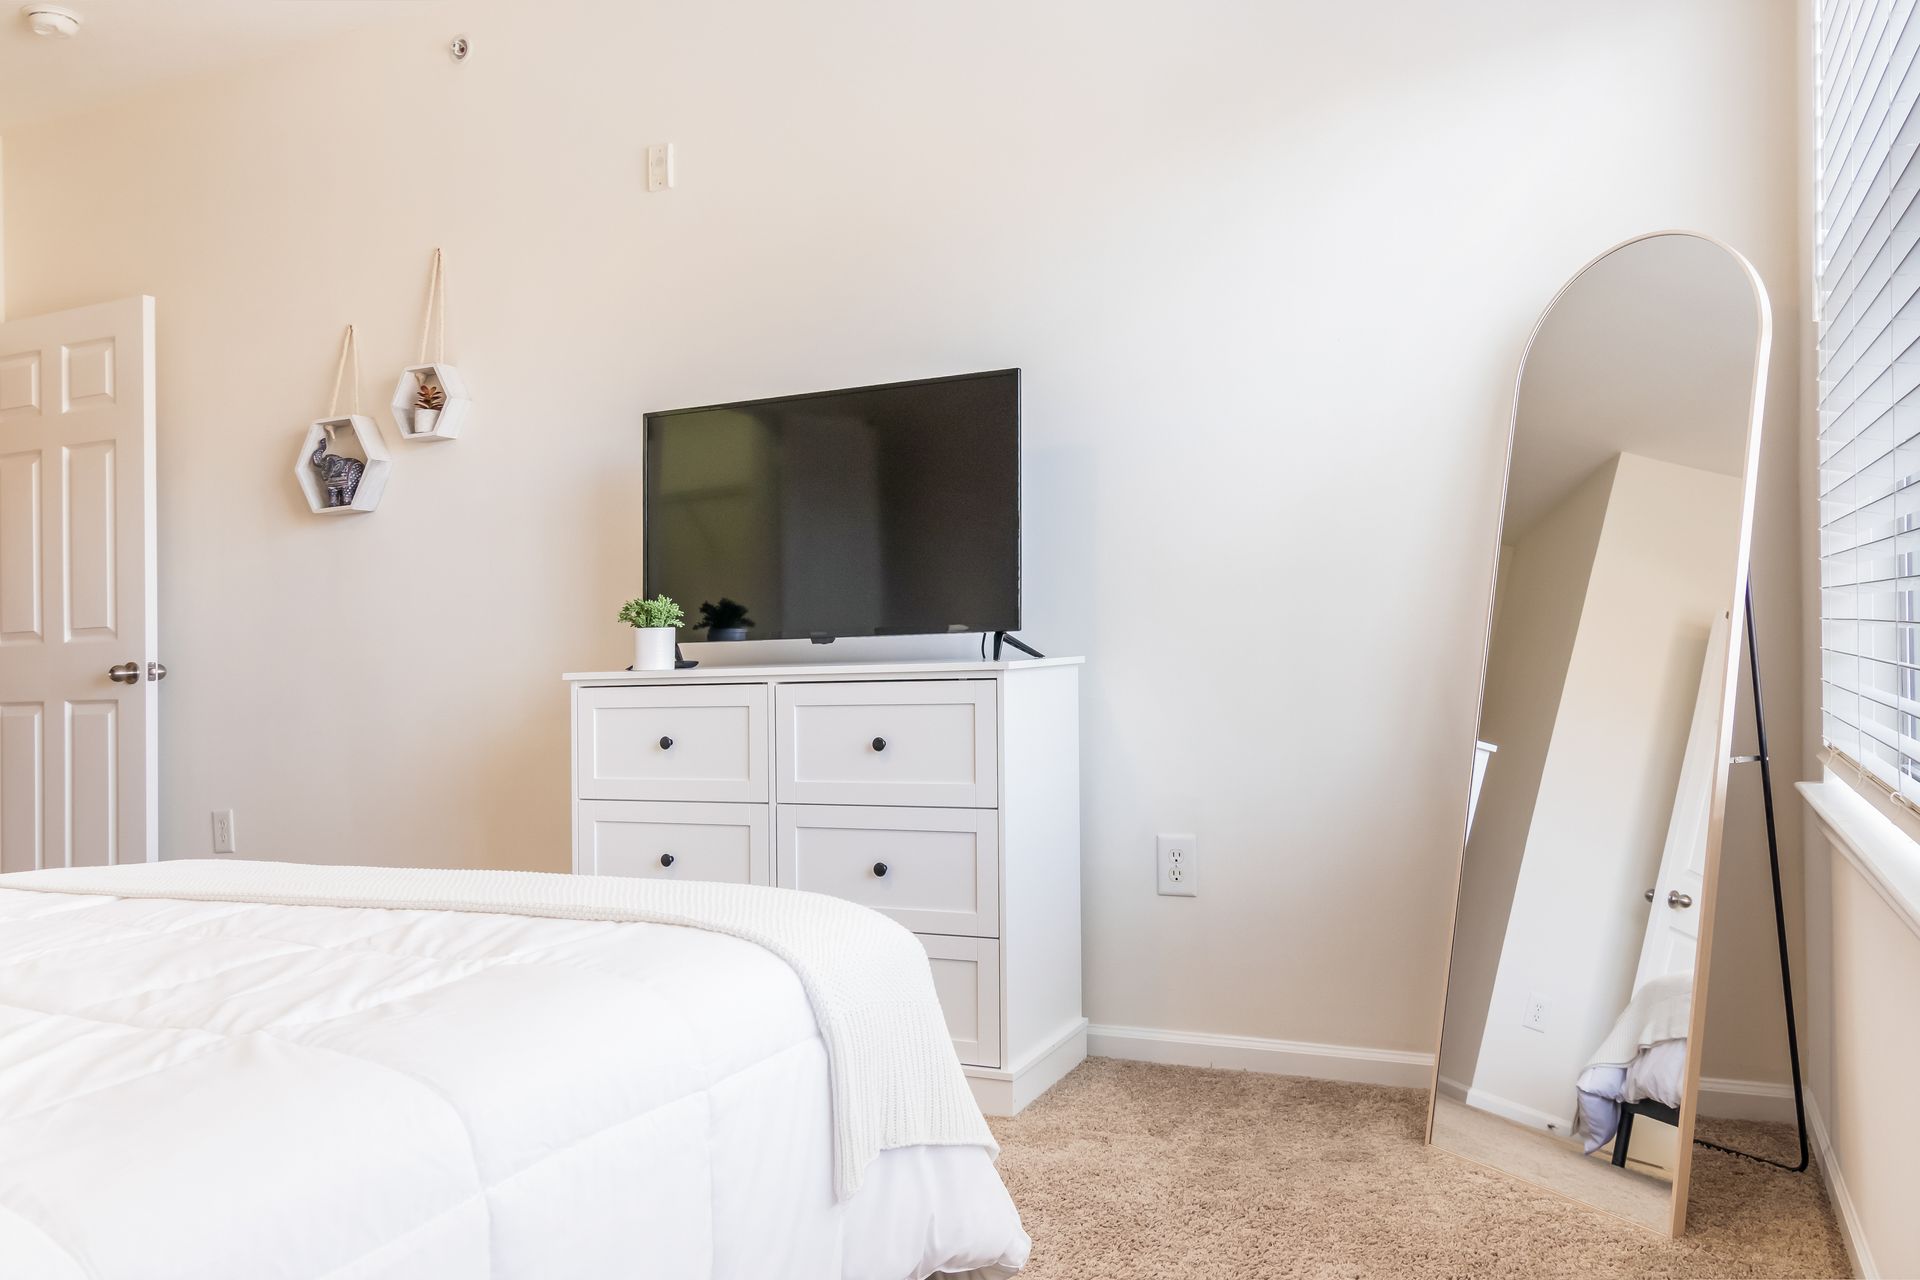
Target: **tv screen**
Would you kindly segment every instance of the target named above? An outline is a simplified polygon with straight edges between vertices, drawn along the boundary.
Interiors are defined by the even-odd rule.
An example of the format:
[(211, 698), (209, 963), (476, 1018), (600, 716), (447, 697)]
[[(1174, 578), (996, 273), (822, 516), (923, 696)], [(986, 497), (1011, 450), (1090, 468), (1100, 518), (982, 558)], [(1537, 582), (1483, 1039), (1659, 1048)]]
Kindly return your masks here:
[(650, 414), (646, 417), (644, 591), (669, 595), (688, 611), (685, 639), (816, 638), (1016, 630), (1019, 625), (1019, 370), (1003, 371)]

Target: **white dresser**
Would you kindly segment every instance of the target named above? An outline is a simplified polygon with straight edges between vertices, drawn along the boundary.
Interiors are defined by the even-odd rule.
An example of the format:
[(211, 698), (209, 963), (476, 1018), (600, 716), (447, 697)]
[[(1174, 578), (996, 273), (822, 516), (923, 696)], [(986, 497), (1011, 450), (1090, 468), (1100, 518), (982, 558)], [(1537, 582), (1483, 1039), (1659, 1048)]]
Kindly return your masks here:
[(990, 1114), (1014, 1114), (1085, 1058), (1087, 1021), (1082, 1012), (1078, 747), (1078, 657), (1009, 662), (923, 662), (710, 667), (667, 673), (572, 673), (574, 871), (579, 873), (723, 880), (834, 894), (879, 909), (913, 931), (924, 944), (953, 1039), (982, 1108)]

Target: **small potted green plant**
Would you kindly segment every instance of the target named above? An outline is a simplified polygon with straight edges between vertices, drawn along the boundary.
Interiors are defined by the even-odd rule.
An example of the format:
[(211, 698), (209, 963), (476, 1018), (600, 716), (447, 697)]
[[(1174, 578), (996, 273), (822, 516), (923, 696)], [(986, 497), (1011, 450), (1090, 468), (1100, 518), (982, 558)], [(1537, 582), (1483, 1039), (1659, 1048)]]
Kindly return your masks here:
[(635, 629), (635, 671), (670, 671), (675, 669), (675, 633), (685, 620), (681, 606), (662, 593), (652, 599), (636, 598), (623, 605), (619, 614), (620, 621)]
[(744, 641), (747, 637), (747, 629), (755, 624), (747, 615), (748, 607), (723, 595), (718, 604), (703, 602), (700, 606), (700, 613), (703, 620), (700, 626), (706, 630), (708, 641)]

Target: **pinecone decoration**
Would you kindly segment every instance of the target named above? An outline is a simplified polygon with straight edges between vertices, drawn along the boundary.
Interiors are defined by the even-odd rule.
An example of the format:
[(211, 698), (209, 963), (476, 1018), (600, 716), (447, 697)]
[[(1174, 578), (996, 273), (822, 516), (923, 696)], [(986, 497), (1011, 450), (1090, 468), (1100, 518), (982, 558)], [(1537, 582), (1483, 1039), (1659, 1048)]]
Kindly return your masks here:
[(416, 409), (422, 410), (437, 411), (443, 407), (445, 398), (443, 389), (436, 383), (423, 380), (420, 384), (416, 398)]

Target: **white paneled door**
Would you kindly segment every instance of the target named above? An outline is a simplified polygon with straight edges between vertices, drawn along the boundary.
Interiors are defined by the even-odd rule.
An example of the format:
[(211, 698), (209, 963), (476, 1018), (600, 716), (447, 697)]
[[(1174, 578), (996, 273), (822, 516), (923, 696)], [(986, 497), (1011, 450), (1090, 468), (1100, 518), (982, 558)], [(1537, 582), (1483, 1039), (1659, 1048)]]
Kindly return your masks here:
[(153, 299), (142, 297), (0, 323), (0, 870), (145, 861), (157, 857), (157, 727), (155, 682), (164, 674), (157, 649)]
[(1716, 761), (1723, 701), (1726, 696), (1731, 622), (1724, 613), (1712, 623), (1691, 725), (1684, 752), (1666, 839), (1655, 884), (1647, 890), (1649, 918), (1634, 984), (1635, 991), (1654, 977), (1695, 972), (1716, 770), (1726, 768), (1726, 761)]

